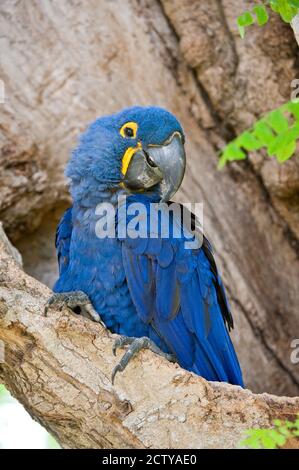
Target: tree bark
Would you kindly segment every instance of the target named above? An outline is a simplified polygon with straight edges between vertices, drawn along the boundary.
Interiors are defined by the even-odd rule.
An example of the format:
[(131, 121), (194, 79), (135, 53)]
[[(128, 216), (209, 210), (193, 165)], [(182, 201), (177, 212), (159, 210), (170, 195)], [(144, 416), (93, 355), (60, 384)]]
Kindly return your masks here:
[(52, 433), (64, 448), (237, 448), (246, 430), (253, 427), (270, 427), (274, 418), (294, 420), (299, 409), (299, 398), (277, 397), (265, 394), (256, 395), (239, 387), (221, 383), (210, 383), (149, 352), (142, 352), (129, 365), (125, 372), (116, 377), (115, 387), (110, 382), (111, 371), (117, 359), (112, 355), (112, 347), (115, 337), (99, 324), (89, 321), (66, 310), (61, 312), (51, 310), (45, 317), (44, 306), (50, 293), (49, 289), (24, 273), (8, 252), (5, 238), (0, 236), (0, 341), (4, 346), (4, 360), (0, 365), (0, 378), (31, 415)]
[[(249, 126), (264, 113), (287, 101), (290, 95), (290, 83), (298, 71), (298, 50), (291, 28), (274, 15), (264, 28), (252, 27), (242, 42), (234, 21), (244, 8), (243, 2), (232, 0), (201, 2), (193, 0), (75, 0), (31, 0), (27, 2), (3, 0), (0, 9), (2, 79), (5, 85), (5, 103), (1, 104), (0, 215), (9, 236), (16, 242), (23, 255), (25, 269), (34, 276), (50, 285), (55, 275), (54, 234), (56, 220), (69, 200), (63, 169), (80, 131), (97, 116), (116, 111), (125, 106), (136, 104), (156, 104), (167, 108), (178, 116), (186, 132), (188, 167), (183, 186), (177, 198), (183, 201), (204, 202), (205, 231), (213, 243), (232, 305), (236, 326), (234, 339), (244, 372), (246, 384), (254, 391), (298, 395), (299, 367), (290, 361), (292, 339), (298, 337), (299, 269), (299, 166), (297, 157), (282, 165), (259, 154), (243, 162), (230, 165), (221, 172), (216, 169), (219, 149), (230, 139)], [(60, 321), (76, 331), (81, 320), (67, 320), (62, 316)], [(10, 389), (17, 378), (13, 373), (10, 383)], [(52, 322), (38, 315), (39, 322)], [(99, 327), (87, 326), (98, 333)]]

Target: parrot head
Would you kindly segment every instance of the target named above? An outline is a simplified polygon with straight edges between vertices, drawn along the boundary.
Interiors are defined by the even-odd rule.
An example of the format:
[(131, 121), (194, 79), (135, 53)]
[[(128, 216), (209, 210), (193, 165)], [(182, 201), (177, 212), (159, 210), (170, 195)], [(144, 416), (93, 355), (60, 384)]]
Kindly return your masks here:
[(66, 174), (71, 180), (71, 190), (79, 186), (95, 190), (97, 188), (114, 190), (121, 187), (126, 189), (131, 193), (158, 190), (161, 201), (168, 201), (179, 188), (183, 179), (185, 168), (184, 134), (181, 126), (177, 119), (167, 110), (157, 107), (131, 107), (113, 115), (101, 117), (92, 123), (81, 137), (78, 146), (73, 152), (67, 167)]

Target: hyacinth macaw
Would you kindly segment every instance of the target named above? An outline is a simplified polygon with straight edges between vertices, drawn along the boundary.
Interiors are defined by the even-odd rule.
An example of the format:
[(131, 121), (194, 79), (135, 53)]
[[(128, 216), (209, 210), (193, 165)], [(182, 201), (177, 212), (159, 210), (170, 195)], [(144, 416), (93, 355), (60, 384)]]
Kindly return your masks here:
[[(186, 234), (177, 237), (171, 236), (163, 237), (161, 231), (149, 227), (145, 237), (130, 238), (130, 234), (100, 238), (96, 232), (96, 225), (99, 218), (97, 208), (99, 204), (108, 202), (116, 207), (120, 195), (127, 195), (126, 207), (133, 203), (142, 203), (148, 217), (151, 203), (162, 207), (159, 214), (166, 210), (161, 201), (168, 202), (181, 185), (185, 169), (184, 132), (178, 120), (169, 112), (158, 107), (132, 107), (110, 116), (101, 117), (91, 124), (82, 136), (67, 165), (66, 174), (69, 179), (73, 205), (64, 214), (57, 229), (56, 242), (59, 267), (59, 277), (53, 289), (55, 293), (48, 302), (47, 309), (54, 304), (61, 307), (65, 304), (76, 312), (102, 322), (113, 332), (121, 335), (115, 344), (114, 350), (125, 345), (128, 349), (112, 373), (112, 383), (116, 372), (124, 370), (131, 357), (143, 348), (148, 348), (172, 361), (176, 361), (184, 368), (212, 381), (222, 381), (243, 386), (241, 369), (229, 333), (233, 321), (222, 282), (217, 270), (210, 244), (203, 235), (201, 247), (189, 249), (185, 247)], [(183, 224), (183, 210), (169, 217), (169, 224), (179, 226)], [(115, 224), (130, 224), (130, 216), (126, 214), (121, 222), (116, 209)]]

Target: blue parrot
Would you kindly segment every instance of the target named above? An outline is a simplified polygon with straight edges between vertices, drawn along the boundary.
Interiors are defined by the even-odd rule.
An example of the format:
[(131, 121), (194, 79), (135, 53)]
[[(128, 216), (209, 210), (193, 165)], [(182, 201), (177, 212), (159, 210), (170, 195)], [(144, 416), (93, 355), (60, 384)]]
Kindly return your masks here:
[[(104, 323), (109, 330), (120, 335), (114, 346), (114, 354), (119, 347), (127, 346), (125, 354), (112, 372), (112, 383), (117, 372), (124, 370), (133, 355), (143, 348), (148, 348), (172, 361), (176, 361), (184, 368), (212, 381), (222, 381), (243, 386), (241, 369), (229, 334), (233, 321), (223, 285), (216, 266), (210, 244), (199, 228), (195, 216), (179, 205), (179, 211), (171, 211), (171, 198), (181, 185), (185, 169), (184, 132), (178, 120), (168, 111), (158, 107), (143, 107), (137, 106), (125, 109), (116, 114), (99, 118), (91, 124), (82, 136), (67, 165), (66, 175), (69, 179), (73, 204), (64, 214), (57, 229), (56, 244), (59, 268), (59, 276), (46, 308), (66, 305), (75, 312)], [(99, 235), (99, 227), (105, 214), (106, 218), (102, 229), (113, 222), (108, 236)], [(143, 222), (143, 236), (136, 236), (136, 228)], [(143, 207), (136, 223), (136, 207)], [(190, 227), (185, 224), (185, 215), (190, 216)], [(190, 248), (186, 242), (202, 241)], [(164, 237), (165, 221), (169, 233)]]

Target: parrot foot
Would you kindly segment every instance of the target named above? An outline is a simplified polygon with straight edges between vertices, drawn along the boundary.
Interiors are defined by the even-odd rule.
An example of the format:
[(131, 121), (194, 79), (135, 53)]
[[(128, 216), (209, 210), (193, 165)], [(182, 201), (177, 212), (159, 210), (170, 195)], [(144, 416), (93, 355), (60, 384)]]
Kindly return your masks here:
[(148, 349), (157, 354), (163, 357), (171, 362), (176, 362), (176, 358), (175, 355), (166, 353), (161, 350), (153, 341), (146, 337), (135, 338), (135, 337), (120, 336), (114, 343), (113, 348), (113, 354), (116, 355), (117, 349), (127, 345), (129, 345), (129, 347), (119, 362), (115, 367), (112, 372), (111, 381), (114, 386), (115, 375), (119, 372), (123, 372), (129, 363), (132, 358), (139, 352), (143, 349)]
[(53, 307), (61, 311), (63, 307), (67, 307), (74, 311), (74, 313), (79, 314), (87, 318), (97, 322), (102, 323), (101, 319), (99, 315), (95, 310), (88, 296), (82, 291), (71, 291), (73, 292), (54, 293), (49, 299), (46, 304), (44, 312), (45, 316), (47, 316), (49, 308)]

